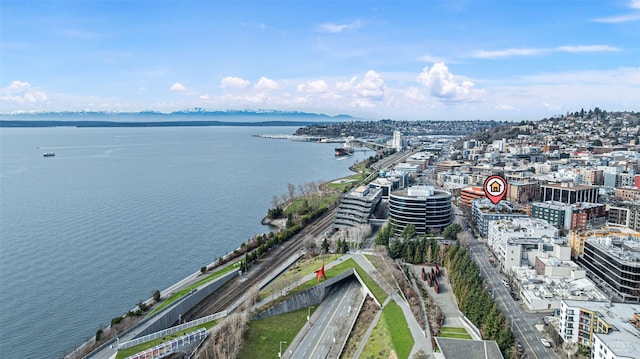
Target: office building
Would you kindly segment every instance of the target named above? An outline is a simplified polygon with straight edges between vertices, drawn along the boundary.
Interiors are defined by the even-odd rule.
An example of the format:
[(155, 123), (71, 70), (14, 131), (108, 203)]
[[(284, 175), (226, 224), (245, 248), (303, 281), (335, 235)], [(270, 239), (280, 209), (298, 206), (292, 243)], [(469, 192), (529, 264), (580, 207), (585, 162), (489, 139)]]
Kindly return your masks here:
[(416, 230), (416, 233), (421, 235), (434, 232), (439, 232), (452, 223), (452, 215), (451, 194), (447, 192), (436, 190), (431, 186), (424, 186), (412, 186), (405, 190), (398, 190), (391, 193), (389, 201), (389, 217), (395, 224), (395, 230), (396, 234), (400, 234), (408, 225), (413, 224)]
[(369, 218), (382, 198), (382, 189), (369, 188), (365, 186), (360, 186), (344, 195), (339, 205), (334, 222), (334, 227), (338, 228), (353, 227), (368, 223)]

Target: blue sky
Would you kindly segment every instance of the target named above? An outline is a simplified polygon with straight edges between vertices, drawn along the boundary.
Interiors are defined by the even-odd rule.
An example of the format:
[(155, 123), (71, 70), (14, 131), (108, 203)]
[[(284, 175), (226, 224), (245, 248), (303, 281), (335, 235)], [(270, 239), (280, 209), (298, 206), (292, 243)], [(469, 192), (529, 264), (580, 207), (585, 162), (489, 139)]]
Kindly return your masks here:
[(366, 119), (425, 120), (433, 119), (534, 120), (594, 106), (607, 110), (640, 110), (640, 0), (436, 1), (258, 1), (70, 1), (0, 1), (0, 112), (101, 110), (120, 111), (153, 110), (167, 112), (195, 107), (210, 109), (269, 109), (352, 115)]

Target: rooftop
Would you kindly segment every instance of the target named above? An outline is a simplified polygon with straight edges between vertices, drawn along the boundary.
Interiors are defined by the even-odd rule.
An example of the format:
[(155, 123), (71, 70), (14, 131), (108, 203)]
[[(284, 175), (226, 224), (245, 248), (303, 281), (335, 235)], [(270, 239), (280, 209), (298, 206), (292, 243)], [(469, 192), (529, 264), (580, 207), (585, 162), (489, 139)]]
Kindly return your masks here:
[(629, 304), (589, 301), (563, 300), (566, 305), (570, 307), (577, 307), (596, 312), (607, 324), (612, 325), (615, 329), (606, 334), (596, 334), (600, 340), (606, 344), (617, 356), (630, 357), (637, 357), (638, 352), (640, 352), (640, 330), (630, 323), (634, 313), (640, 312), (640, 305), (636, 304)]
[(481, 341), (458, 339), (444, 338), (436, 337), (435, 339), (439, 348), (446, 359), (504, 359), (497, 344), (495, 341)]
[(640, 238), (626, 237), (588, 237), (585, 242), (590, 244), (599, 249), (605, 252), (614, 258), (621, 262), (626, 262), (628, 265), (640, 267)]
[[(575, 279), (568, 277), (550, 277), (537, 274), (535, 269), (530, 269), (522, 267), (515, 269), (515, 276), (521, 284), (521, 291), (527, 293), (532, 298), (556, 300), (565, 300), (572, 299), (578, 301), (584, 301), (588, 300), (595, 301), (605, 301), (609, 298), (596, 287), (595, 283), (586, 277)], [(575, 270), (579, 270), (578, 266)]]

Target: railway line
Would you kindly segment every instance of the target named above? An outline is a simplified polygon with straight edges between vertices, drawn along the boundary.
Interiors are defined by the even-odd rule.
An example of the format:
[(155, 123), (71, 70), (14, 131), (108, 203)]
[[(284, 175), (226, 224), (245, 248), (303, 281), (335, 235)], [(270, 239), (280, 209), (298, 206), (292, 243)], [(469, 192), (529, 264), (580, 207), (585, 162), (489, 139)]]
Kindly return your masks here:
[(306, 226), (297, 234), (290, 239), (269, 252), (265, 257), (255, 264), (247, 271), (243, 277), (237, 277), (212, 294), (183, 316), (188, 321), (219, 312), (229, 308), (246, 294), (253, 286), (258, 284), (268, 276), (270, 272), (279, 266), (298, 251), (302, 249), (304, 241), (308, 238), (314, 238), (324, 233), (333, 221), (338, 207), (334, 206), (316, 220)]

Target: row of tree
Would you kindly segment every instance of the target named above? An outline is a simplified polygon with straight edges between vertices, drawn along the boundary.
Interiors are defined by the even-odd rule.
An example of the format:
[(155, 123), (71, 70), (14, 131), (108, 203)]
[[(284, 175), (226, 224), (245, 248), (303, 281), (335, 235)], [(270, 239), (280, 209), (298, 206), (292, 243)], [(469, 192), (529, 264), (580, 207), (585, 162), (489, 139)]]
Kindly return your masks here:
[(301, 221), (302, 223), (294, 224), (279, 232), (277, 234), (269, 233), (269, 236), (258, 236), (242, 247), (246, 252), (245, 260), (243, 264), (243, 268), (248, 268), (251, 264), (255, 262), (276, 245), (283, 243), (295, 235), (310, 221), (319, 217), (326, 212), (327, 208), (322, 208), (304, 216), (304, 217)]
[(484, 286), (479, 270), (466, 248), (456, 244), (447, 248), (445, 264), (453, 291), (458, 301), (459, 308), (463, 313), (476, 327), (480, 328), (483, 338), (487, 340), (495, 340), (500, 348), (505, 358), (509, 358), (513, 353), (515, 337), (506, 319)]

